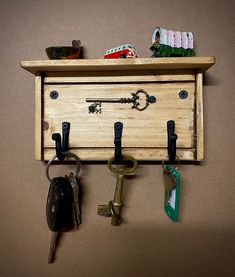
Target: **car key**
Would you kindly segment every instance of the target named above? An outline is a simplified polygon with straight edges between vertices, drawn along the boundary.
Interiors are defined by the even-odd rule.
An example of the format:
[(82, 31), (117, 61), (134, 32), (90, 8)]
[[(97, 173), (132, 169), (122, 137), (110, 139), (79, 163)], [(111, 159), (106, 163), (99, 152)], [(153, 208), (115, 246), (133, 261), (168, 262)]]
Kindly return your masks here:
[[(48, 226), (52, 233), (50, 248), (48, 260), (48, 263), (53, 263), (55, 255), (56, 247), (59, 238), (59, 234), (63, 231), (73, 226), (73, 190), (70, 182), (67, 177), (56, 177), (51, 179), (49, 175), (49, 167), (56, 157), (57, 156), (53, 156), (47, 165), (46, 169), (46, 173), (47, 177), (50, 182), (50, 185), (47, 200), (46, 210), (46, 214)], [(67, 156), (71, 156), (75, 158), (77, 163), (77, 167), (76, 176), (77, 176), (80, 170), (80, 160), (75, 154), (71, 153), (66, 153)]]
[(52, 232), (52, 236), (48, 260), (48, 263), (53, 263), (54, 259), (59, 232), (69, 228), (73, 225), (73, 221), (72, 217), (73, 211), (73, 195), (72, 188), (69, 181), (66, 177), (57, 177), (52, 179), (49, 190), (48, 194), (46, 210), (47, 223), (49, 228)]
[(47, 220), (48, 226), (51, 231), (60, 231), (72, 225), (72, 221), (73, 199), (73, 195), (72, 188), (69, 181), (66, 177), (57, 177), (52, 179), (49, 190), (48, 194), (46, 210)]

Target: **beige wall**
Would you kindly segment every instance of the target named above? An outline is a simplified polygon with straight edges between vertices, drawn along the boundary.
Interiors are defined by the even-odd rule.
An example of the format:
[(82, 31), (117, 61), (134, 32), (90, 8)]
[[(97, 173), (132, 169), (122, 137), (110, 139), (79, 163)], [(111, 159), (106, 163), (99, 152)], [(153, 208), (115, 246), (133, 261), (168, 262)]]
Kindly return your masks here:
[[(109, 277), (174, 276), (228, 276), (228, 272), (235, 272), (234, 260), (235, 256), (235, 222), (234, 115), (234, 54), (234, 1), (191, 0), (169, 1), (171, 0), (137, 1), (54, 0), (42, 1), (27, 0), (0, 0), (1, 55), (0, 80), (1, 147), (0, 236), (0, 276), (73, 276), (88, 277), (92, 276)], [(217, 56), (217, 64), (205, 74), (205, 160), (200, 165), (186, 164), (181, 166), (182, 182), (180, 213), (180, 222), (175, 224), (169, 221), (163, 211), (163, 189), (160, 164), (140, 164), (135, 178), (126, 180), (125, 184), (123, 216), (125, 223), (116, 228), (110, 225), (110, 220), (96, 215), (98, 205), (112, 198), (115, 184), (115, 176), (110, 172), (105, 164), (84, 164), (81, 177), (84, 194), (82, 206), (83, 222), (79, 230), (64, 234), (58, 248), (56, 262), (52, 265), (47, 264), (48, 250), (51, 236), (45, 218), (45, 205), (48, 188), (44, 163), (34, 161), (34, 76), (20, 68), (20, 60), (47, 59), (44, 49), (48, 46), (70, 44), (72, 39), (80, 39), (84, 46), (86, 58), (101, 58), (107, 49), (123, 43), (130, 42), (137, 48), (141, 57), (150, 57), (151, 32), (156, 25), (175, 30), (194, 32), (198, 56)], [(63, 174), (73, 167), (55, 168), (53, 174)]]

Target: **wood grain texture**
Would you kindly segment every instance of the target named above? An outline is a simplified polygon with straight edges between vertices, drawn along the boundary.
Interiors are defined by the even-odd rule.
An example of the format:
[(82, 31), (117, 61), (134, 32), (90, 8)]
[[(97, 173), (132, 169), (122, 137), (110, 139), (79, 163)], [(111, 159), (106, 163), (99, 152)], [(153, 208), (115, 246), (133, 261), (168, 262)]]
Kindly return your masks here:
[[(66, 85), (45, 85), (44, 104), (44, 122), (49, 123), (49, 128), (44, 131), (44, 147), (54, 147), (54, 142), (50, 139), (53, 132), (61, 132), (61, 125), (63, 121), (70, 121), (71, 127), (69, 142), (71, 147), (113, 147), (114, 131), (114, 124), (117, 120), (123, 122), (124, 126), (122, 143), (124, 147), (166, 147), (167, 143), (167, 131), (166, 127), (168, 119), (176, 121), (176, 130), (178, 137), (177, 146), (184, 148), (194, 148), (194, 106), (195, 84), (192, 82), (182, 82), (174, 83), (157, 83), (153, 84), (149, 83), (137, 84), (88, 84), (74, 85), (70, 84)], [(89, 103), (86, 102), (86, 98), (95, 97), (111, 98), (116, 97), (131, 97), (131, 93), (140, 89), (144, 89), (150, 95), (154, 95), (157, 99), (156, 103), (150, 105), (143, 111), (139, 111), (131, 108), (131, 104), (111, 103), (102, 103), (102, 111), (100, 114), (89, 114), (88, 109)], [(180, 99), (179, 92), (181, 89), (187, 90), (190, 96), (186, 99)], [(49, 95), (51, 90), (55, 90), (59, 93), (59, 97), (55, 100), (51, 99)]]
[[(128, 154), (134, 156), (137, 160), (144, 161), (158, 161), (167, 160), (167, 149), (155, 148), (123, 148), (122, 151), (123, 154)], [(108, 148), (104, 148), (72, 148), (69, 150), (79, 156), (82, 161), (106, 161), (111, 158), (114, 154), (114, 147)], [(177, 149), (177, 155), (180, 160), (190, 161), (194, 160), (195, 153), (195, 149)], [(53, 156), (55, 155), (55, 149), (45, 148), (44, 151), (44, 160), (47, 161)], [(73, 158), (69, 158), (69, 160), (73, 160)]]
[(42, 160), (43, 156), (42, 158), (42, 78), (39, 73), (38, 75), (35, 76), (35, 159), (38, 160)]
[(100, 71), (109, 70), (141, 70), (172, 69), (176, 70), (191, 69), (196, 70), (201, 72), (205, 72), (209, 68), (215, 63), (215, 57), (178, 57), (176, 58), (146, 58), (124, 59), (92, 59), (70, 60), (41, 60), (25, 61), (21, 61), (21, 66), (28, 71), (34, 74), (37, 72), (64, 71), (95, 71), (102, 70)]
[(100, 71), (70, 72), (47, 72), (46, 76), (43, 82), (47, 84), (52, 83), (111, 83), (134, 82), (170, 82), (191, 81), (195, 81), (195, 74), (193, 70), (180, 70), (176, 71), (168, 70), (147, 70), (129, 71), (124, 70), (120, 71)]
[(203, 114), (203, 77), (202, 73), (198, 73), (196, 76), (196, 111), (195, 109), (196, 129), (196, 160), (198, 161), (202, 161), (204, 156), (204, 133)]

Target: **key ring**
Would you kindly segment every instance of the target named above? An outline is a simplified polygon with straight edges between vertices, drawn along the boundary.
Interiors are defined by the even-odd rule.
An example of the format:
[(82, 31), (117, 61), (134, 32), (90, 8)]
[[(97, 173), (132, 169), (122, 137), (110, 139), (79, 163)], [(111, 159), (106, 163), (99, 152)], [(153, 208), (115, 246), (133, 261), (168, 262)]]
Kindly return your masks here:
[[(71, 152), (64, 152), (63, 155), (64, 153), (66, 157), (73, 157), (76, 161), (77, 168), (75, 176), (77, 177), (80, 171), (81, 163), (80, 158), (78, 156)], [(52, 182), (52, 178), (51, 180), (49, 173), (49, 168), (52, 163), (56, 158), (58, 159), (57, 155), (56, 155), (52, 157), (48, 162), (46, 166), (46, 175), (49, 181)]]
[(129, 155), (126, 155), (126, 154), (121, 156), (120, 162), (125, 161), (129, 161), (133, 162), (133, 166), (132, 167), (122, 168), (116, 168), (112, 166), (112, 164), (115, 160), (115, 156), (111, 157), (108, 162), (108, 166), (111, 171), (115, 173), (124, 175), (129, 174), (135, 171), (136, 168), (138, 164), (137, 165), (137, 161), (133, 156)]
[[(177, 164), (175, 167), (173, 166), (175, 170), (177, 170), (180, 164), (180, 160), (178, 156), (176, 154), (176, 158)], [(167, 160), (163, 160), (162, 163), (162, 167), (164, 171), (170, 173), (168, 172), (172, 172), (170, 170), (166, 170), (165, 167), (165, 161)], [(169, 161), (169, 156), (167, 156), (167, 157)]]

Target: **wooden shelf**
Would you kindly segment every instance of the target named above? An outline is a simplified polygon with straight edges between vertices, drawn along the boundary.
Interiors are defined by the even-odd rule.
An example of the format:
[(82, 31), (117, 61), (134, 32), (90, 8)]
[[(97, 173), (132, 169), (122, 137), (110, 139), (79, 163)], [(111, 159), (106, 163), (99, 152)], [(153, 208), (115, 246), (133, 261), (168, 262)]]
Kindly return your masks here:
[(204, 72), (212, 66), (215, 62), (215, 57), (178, 57), (176, 58), (146, 58), (124, 59), (91, 59), (69, 60), (44, 60), (22, 61), (21, 66), (28, 71), (34, 74), (37, 72), (74, 71), (95, 71), (99, 70), (103, 71), (110, 70), (172, 70), (170, 69), (177, 70), (195, 70), (199, 72)]
[[(147, 58), (125, 59), (112, 59), (50, 60), (21, 61), (21, 67), (35, 75), (35, 159), (48, 161), (55, 153), (55, 145), (51, 138), (53, 133), (61, 133), (62, 122), (67, 121), (71, 123), (69, 138), (69, 148), (83, 160), (98, 161), (106, 160), (114, 153), (114, 122), (121, 121), (124, 125), (122, 141), (123, 153), (132, 155), (139, 160), (153, 161), (166, 159), (167, 153), (167, 120), (174, 120), (176, 125), (177, 143), (177, 154), (181, 160), (192, 161), (202, 161), (204, 154), (203, 103), (203, 73), (215, 63), (215, 57), (189, 57), (185, 58)], [(151, 104), (143, 111), (132, 109), (130, 104), (103, 103), (101, 113), (89, 113), (88, 108), (90, 104), (86, 102), (86, 98), (127, 98), (141, 89), (156, 98), (156, 103)], [(188, 97), (182, 99), (179, 94), (182, 90), (187, 91)], [(56, 92), (58, 97), (53, 99), (50, 92)]]

